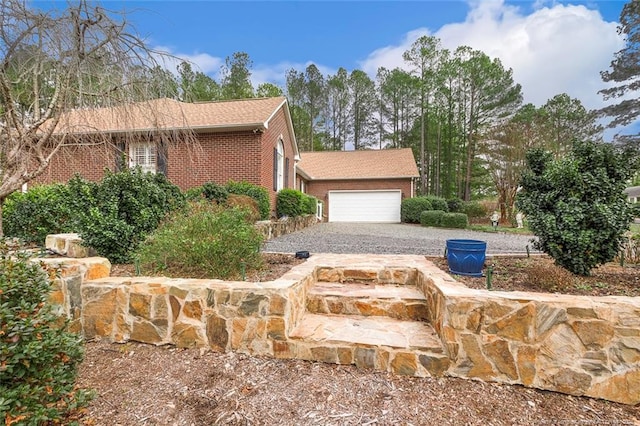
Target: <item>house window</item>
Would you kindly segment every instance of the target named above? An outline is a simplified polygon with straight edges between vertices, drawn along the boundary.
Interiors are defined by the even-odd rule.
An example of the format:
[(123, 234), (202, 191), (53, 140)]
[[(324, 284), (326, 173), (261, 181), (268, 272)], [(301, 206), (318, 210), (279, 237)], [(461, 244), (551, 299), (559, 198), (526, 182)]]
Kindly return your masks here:
[(138, 166), (142, 169), (143, 172), (147, 172), (156, 173), (157, 167), (157, 153), (155, 143), (132, 143), (129, 148), (129, 166), (132, 168)]
[(276, 150), (275, 173), (276, 182), (275, 183), (275, 190), (278, 191), (284, 188), (285, 180), (285, 170), (284, 147), (282, 140), (278, 141)]

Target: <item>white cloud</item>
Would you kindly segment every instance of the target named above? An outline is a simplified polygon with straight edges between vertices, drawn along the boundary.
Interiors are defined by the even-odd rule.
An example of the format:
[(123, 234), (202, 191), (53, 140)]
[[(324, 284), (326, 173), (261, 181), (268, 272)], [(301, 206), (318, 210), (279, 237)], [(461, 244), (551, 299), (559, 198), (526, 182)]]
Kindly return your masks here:
[[(580, 6), (555, 4), (546, 8), (541, 1), (536, 3), (537, 9), (529, 15), (524, 15), (519, 7), (504, 4), (503, 0), (477, 0), (470, 3), (471, 8), (464, 22), (447, 24), (432, 34), (441, 39), (443, 47), (453, 50), (459, 46), (466, 45), (484, 52), (492, 57), (498, 57), (506, 68), (513, 68), (514, 80), (522, 85), (525, 102), (541, 105), (556, 94), (567, 93), (572, 97), (580, 99), (587, 108), (597, 108), (603, 105), (602, 97), (597, 93), (604, 86), (600, 78), (600, 71), (607, 70), (614, 53), (623, 47), (623, 39), (616, 32), (616, 23), (604, 21), (599, 12)], [(373, 52), (360, 66), (372, 76), (381, 65), (390, 68), (403, 66), (402, 55), (419, 36), (430, 34), (427, 29), (417, 29), (407, 34), (401, 45), (384, 47)]]
[(177, 66), (184, 61), (190, 62), (195, 70), (202, 72), (215, 78), (219, 76), (221, 66), (225, 60), (206, 53), (192, 53), (190, 54), (178, 52), (174, 52), (170, 47), (164, 46), (156, 46), (152, 49), (169, 56), (163, 56), (160, 63), (167, 69), (175, 73), (177, 72)]

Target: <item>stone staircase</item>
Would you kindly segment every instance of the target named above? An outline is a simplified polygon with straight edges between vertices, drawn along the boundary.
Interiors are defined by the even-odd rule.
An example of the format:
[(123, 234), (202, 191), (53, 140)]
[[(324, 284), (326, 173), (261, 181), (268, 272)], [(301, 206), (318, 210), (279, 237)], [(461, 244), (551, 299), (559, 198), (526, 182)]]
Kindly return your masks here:
[(304, 358), (315, 361), (334, 362), (341, 364), (355, 364), (359, 367), (388, 371), (397, 374), (417, 376), (439, 376), (449, 367), (449, 359), (437, 334), (427, 321), (427, 305), (424, 293), (410, 280), (380, 280), (367, 276), (356, 279), (344, 280), (344, 276), (334, 276), (335, 281), (317, 281), (307, 292), (306, 311), (289, 337), (299, 342)]

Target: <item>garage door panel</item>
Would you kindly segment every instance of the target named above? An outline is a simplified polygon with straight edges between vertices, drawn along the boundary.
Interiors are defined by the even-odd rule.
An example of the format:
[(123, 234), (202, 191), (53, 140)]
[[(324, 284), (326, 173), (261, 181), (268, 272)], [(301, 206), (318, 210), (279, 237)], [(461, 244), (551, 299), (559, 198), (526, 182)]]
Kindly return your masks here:
[(400, 222), (400, 214), (401, 194), (401, 190), (389, 190), (385, 191), (329, 191), (329, 222)]

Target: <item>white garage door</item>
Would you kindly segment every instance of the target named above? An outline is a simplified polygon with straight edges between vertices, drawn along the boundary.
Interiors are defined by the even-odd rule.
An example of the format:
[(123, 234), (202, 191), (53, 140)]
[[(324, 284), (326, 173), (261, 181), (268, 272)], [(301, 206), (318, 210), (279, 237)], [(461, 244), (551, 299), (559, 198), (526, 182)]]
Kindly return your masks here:
[(329, 222), (400, 222), (401, 190), (381, 190), (375, 191), (329, 191), (329, 207), (328, 218)]

